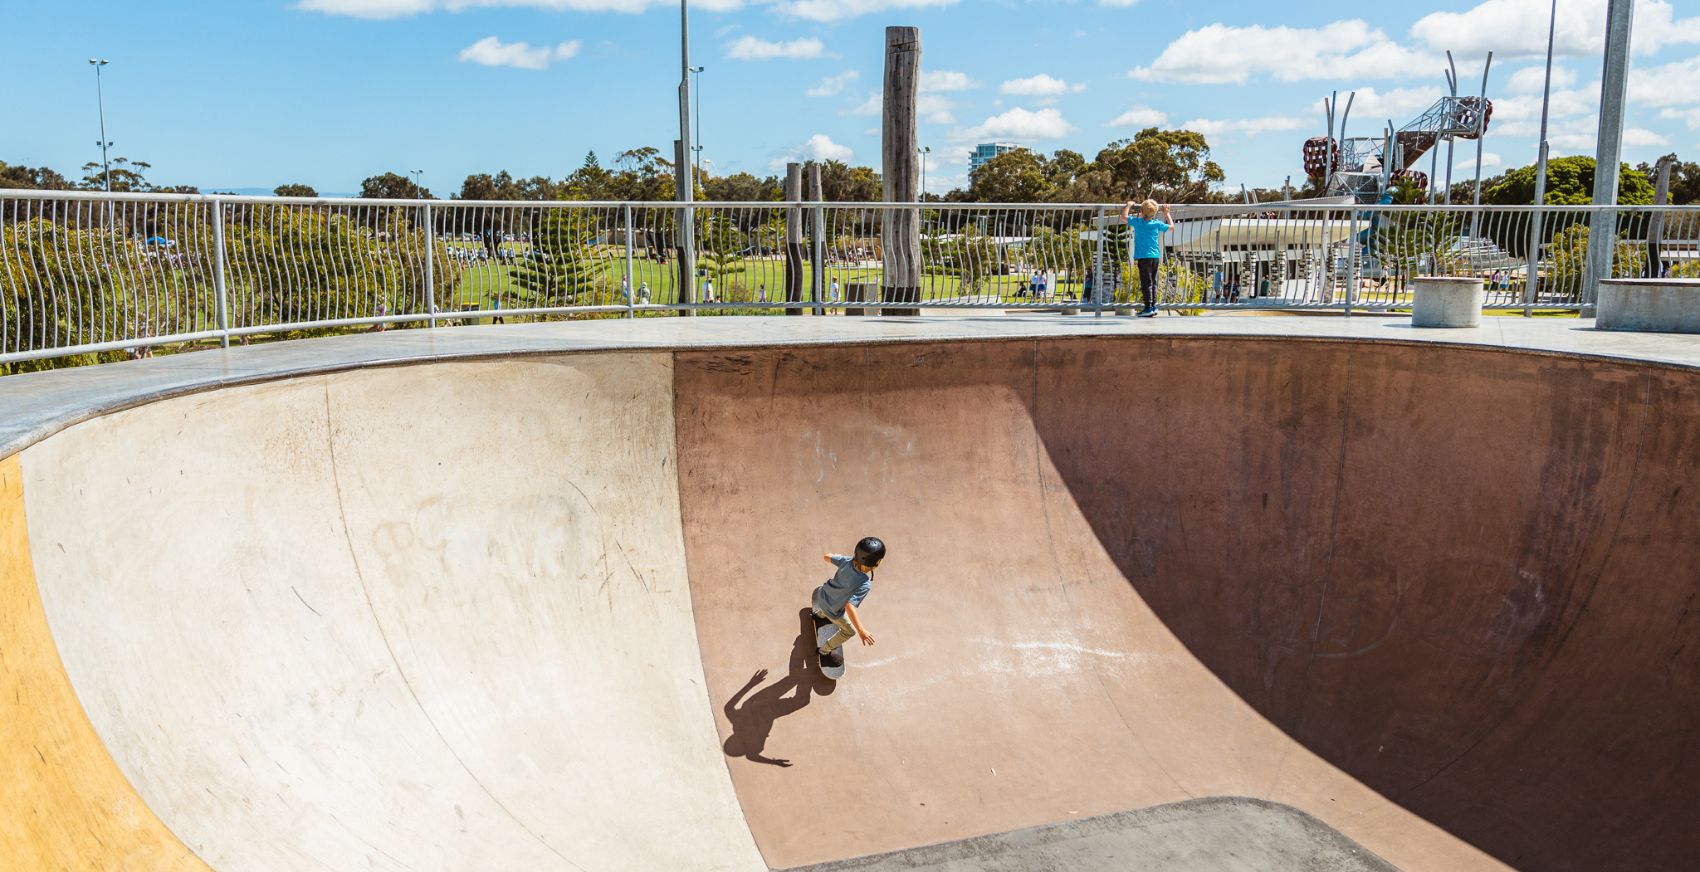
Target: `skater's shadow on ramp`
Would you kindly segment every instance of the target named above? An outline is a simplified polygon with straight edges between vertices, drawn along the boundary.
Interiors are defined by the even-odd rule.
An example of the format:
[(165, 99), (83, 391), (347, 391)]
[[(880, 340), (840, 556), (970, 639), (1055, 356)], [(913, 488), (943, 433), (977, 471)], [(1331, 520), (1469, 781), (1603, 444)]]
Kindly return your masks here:
[(756, 690), (769, 674), (767, 669), (758, 670), (725, 704), (723, 710), (733, 731), (722, 747), (728, 756), (781, 767), (792, 766), (788, 759), (765, 756), (766, 744), (777, 720), (800, 710), (808, 705), (812, 695), (828, 696), (835, 690), (836, 684), (819, 674), (815, 627), (808, 608), (799, 611), (800, 630), (789, 655), (787, 675), (772, 684)]

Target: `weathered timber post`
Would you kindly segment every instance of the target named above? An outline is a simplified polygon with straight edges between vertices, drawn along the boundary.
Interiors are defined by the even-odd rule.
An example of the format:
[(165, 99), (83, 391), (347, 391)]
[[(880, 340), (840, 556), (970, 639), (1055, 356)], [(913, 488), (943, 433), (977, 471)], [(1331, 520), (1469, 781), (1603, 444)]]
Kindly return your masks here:
[[(1662, 250), (1665, 211), (1661, 208), (1656, 208), (1649, 216), (1647, 236), (1647, 261), (1643, 270), (1643, 277), (1655, 279), (1662, 278)], [(1653, 206), (1664, 207), (1668, 202), (1670, 178), (1675, 155), (1667, 155), (1659, 159), (1655, 173), (1655, 192)]]
[[(804, 268), (806, 248), (804, 242), (804, 210), (798, 205), (803, 198), (802, 185), (802, 167), (800, 163), (792, 162), (787, 164), (783, 195), (789, 205), (786, 214), (785, 274), (786, 300), (791, 303), (801, 303), (803, 298)], [(785, 313), (790, 316), (801, 316), (804, 310), (798, 308), (788, 308)]]
[[(883, 127), (883, 170), (884, 200), (888, 203), (912, 204), (917, 201), (919, 174), (916, 110), (919, 68), (922, 50), (919, 27), (887, 27)], [(920, 299), (920, 213), (916, 208), (886, 209), (882, 222), (883, 273), (882, 294), (885, 303), (918, 303)], [(919, 316), (919, 309), (884, 309), (883, 314), (897, 316)]]
[(808, 297), (815, 303), (812, 314), (822, 317), (825, 313), (820, 304), (826, 283), (825, 247), (826, 221), (823, 198), (822, 166), (817, 162), (811, 162), (806, 169), (807, 199), (815, 204), (811, 210), (810, 231), (811, 257), (811, 290)]

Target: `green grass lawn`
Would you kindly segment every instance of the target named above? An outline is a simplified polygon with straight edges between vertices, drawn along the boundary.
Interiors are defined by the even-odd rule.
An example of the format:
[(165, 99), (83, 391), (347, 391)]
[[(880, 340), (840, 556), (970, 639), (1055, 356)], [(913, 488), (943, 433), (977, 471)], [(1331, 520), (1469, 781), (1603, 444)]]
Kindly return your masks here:
[[(526, 295), (511, 273), (524, 261), (480, 261), (454, 261), (453, 308), (489, 310), (499, 298), (503, 308), (517, 308)], [(782, 302), (785, 284), (784, 258), (749, 258), (732, 260), (718, 273), (706, 261), (698, 264), (711, 269), (718, 301), (743, 303), (759, 302), (765, 293), (767, 302)], [(670, 304), (679, 301), (676, 261), (661, 262), (640, 256), (632, 261), (634, 296), (647, 284), (651, 303)], [(622, 282), (627, 265), (622, 251), (616, 248), (598, 251), (591, 280), (594, 290), (586, 305), (624, 305)], [(968, 297), (977, 302), (1032, 303), (1027, 293), (1027, 275), (987, 275)], [(827, 285), (820, 296), (824, 302), (830, 295), (830, 282), (838, 279), (841, 299), (848, 296), (850, 284), (878, 285), (884, 276), (881, 268), (832, 262), (825, 271)], [(922, 277), (922, 296), (929, 300), (963, 299), (961, 278), (953, 275), (926, 275)], [(1049, 293), (1049, 298), (1077, 298), (1082, 290), (1078, 281), (1063, 281)], [(804, 263), (803, 294), (805, 302), (813, 297), (814, 274), (810, 264)]]

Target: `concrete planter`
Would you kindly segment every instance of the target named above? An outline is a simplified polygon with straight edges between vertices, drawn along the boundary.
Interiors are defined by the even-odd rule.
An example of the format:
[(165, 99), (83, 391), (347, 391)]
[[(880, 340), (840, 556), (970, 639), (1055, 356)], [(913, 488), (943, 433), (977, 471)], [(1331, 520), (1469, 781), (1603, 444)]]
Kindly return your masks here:
[(1600, 282), (1595, 326), (1602, 330), (1700, 334), (1700, 279), (1613, 279)]
[(1412, 315), (1412, 327), (1459, 328), (1479, 326), (1485, 297), (1484, 285), (1479, 277), (1444, 277), (1417, 277), (1412, 280), (1414, 297)]

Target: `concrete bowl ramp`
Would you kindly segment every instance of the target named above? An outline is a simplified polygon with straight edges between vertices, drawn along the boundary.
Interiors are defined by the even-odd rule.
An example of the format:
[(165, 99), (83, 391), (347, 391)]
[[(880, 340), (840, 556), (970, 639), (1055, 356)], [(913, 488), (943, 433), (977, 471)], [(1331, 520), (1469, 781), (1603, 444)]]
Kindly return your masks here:
[[(596, 352), (340, 371), (176, 396), (85, 420), (0, 461), (0, 772), (0, 867), (254, 870), (951, 869), (1687, 869), (1700, 851), (1700, 476), (1700, 370), (1504, 350), (1265, 337), (1082, 337), (1021, 340)], [(892, 547), (863, 613), (879, 644), (849, 649), (849, 674), (835, 686), (815, 674), (804, 605), (827, 571), (819, 556), (873, 533)]]
[(728, 781), (702, 687), (678, 517), (670, 362), (664, 354), (602, 356), (360, 371), (181, 397), (90, 421), (24, 451), (22, 467), (36, 577), (68, 672), (98, 732), (143, 800), (189, 848), (215, 870), (549, 870), (757, 868), (761, 862)]

